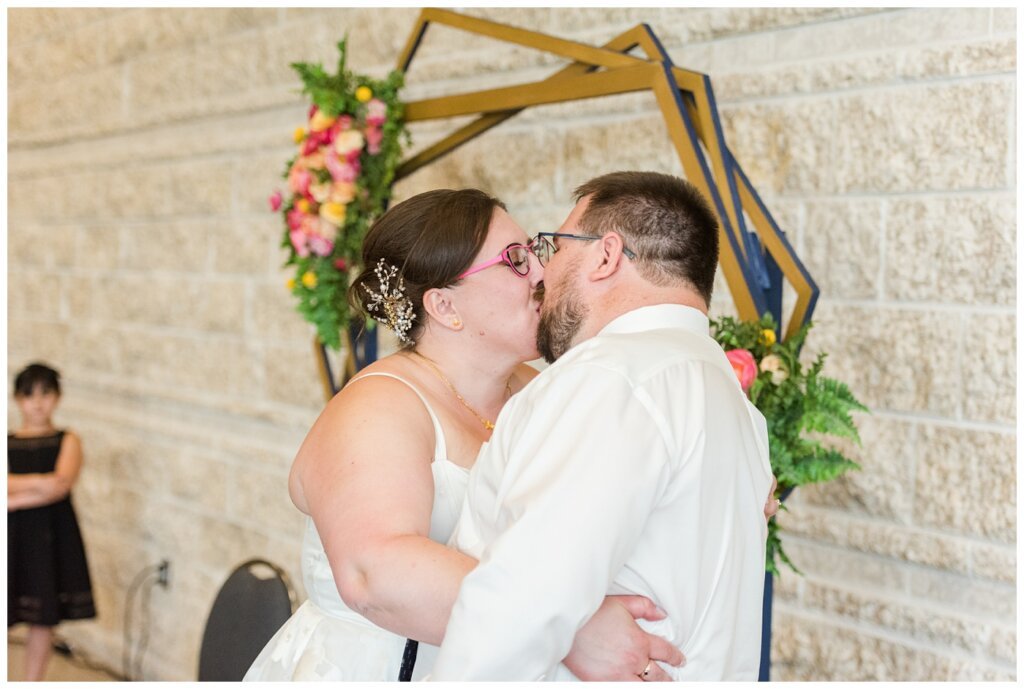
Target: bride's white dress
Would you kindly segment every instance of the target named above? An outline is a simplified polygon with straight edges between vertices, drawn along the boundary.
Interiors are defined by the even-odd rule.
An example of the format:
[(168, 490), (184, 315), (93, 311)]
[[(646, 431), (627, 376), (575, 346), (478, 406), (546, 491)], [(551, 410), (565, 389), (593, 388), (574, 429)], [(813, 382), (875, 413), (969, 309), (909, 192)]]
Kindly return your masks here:
[[(301, 567), (308, 598), (267, 644), (244, 677), (245, 681), (304, 681), (327, 680), (356, 681), (396, 681), (399, 675), (406, 639), (381, 628), (347, 607), (340, 597), (322, 544), (312, 520), (308, 517), (302, 550)], [(395, 378), (412, 388), (424, 403), (434, 426), (436, 440), (432, 468), (434, 484), (434, 499), (429, 536), (438, 543), (446, 544), (456, 524), (467, 488), (468, 470), (448, 461), (443, 433), (436, 415), (421, 393), (406, 381), (388, 373), (370, 373), (362, 377), (374, 375)], [(413, 679), (419, 679), (431, 671), (438, 648), (420, 642)]]

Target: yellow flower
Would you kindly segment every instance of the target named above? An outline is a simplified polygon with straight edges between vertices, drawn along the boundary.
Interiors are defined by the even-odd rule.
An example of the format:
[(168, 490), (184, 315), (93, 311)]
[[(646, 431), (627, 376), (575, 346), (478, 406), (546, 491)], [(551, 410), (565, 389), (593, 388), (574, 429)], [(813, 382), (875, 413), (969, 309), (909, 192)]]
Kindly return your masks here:
[(776, 336), (774, 330), (770, 329), (763, 329), (761, 333), (760, 338), (761, 343), (767, 347), (771, 347), (776, 341)]
[(286, 287), (289, 291), (293, 291), (296, 285), (296, 280), (293, 278), (289, 278), (286, 282)]
[(317, 110), (310, 120), (310, 130), (314, 132), (319, 132), (327, 130), (334, 124), (336, 117), (325, 114), (322, 110)]
[(302, 198), (296, 202), (295, 206), (300, 212), (305, 213), (310, 213), (310, 204), (308, 199)]
[(361, 86), (355, 90), (355, 95), (356, 99), (361, 103), (365, 103), (371, 100), (373, 96), (373, 92), (369, 87), (365, 86)]
[(306, 139), (306, 133), (304, 128), (300, 126), (295, 129), (293, 135), (293, 139), (296, 144), (301, 143)]
[(341, 203), (333, 202), (328, 202), (321, 205), (319, 213), (319, 216), (336, 227), (340, 226), (344, 222), (346, 215), (346, 205)]
[(306, 287), (311, 289), (315, 287), (318, 282), (317, 277), (315, 273), (311, 271), (306, 271), (301, 277), (302, 284)]

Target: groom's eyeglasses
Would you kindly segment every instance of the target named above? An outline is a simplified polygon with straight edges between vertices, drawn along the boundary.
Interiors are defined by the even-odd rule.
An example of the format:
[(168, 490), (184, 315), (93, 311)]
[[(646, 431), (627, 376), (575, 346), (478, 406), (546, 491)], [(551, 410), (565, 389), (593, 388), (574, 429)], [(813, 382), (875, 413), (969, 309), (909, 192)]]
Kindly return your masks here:
[[(598, 236), (553, 232), (539, 232), (532, 243), (536, 244), (542, 242), (545, 246), (543, 258), (540, 251), (534, 251), (540, 261), (541, 265), (546, 265), (551, 256), (559, 250), (549, 238), (566, 238), (590, 241), (602, 239)], [(629, 258), (635, 260), (637, 255), (623, 244), (623, 253)]]

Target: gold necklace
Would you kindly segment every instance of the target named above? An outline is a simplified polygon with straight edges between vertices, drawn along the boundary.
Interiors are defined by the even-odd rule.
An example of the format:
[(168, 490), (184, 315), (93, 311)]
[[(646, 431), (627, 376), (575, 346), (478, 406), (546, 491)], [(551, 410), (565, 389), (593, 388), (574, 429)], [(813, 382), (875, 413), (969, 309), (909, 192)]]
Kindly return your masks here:
[[(478, 413), (464, 398), (444, 375), (436, 364), (431, 360), (418, 352), (412, 351), (418, 356), (426, 362), (433, 371), (445, 384), (459, 402), (475, 416), (482, 423), (486, 430), (490, 431), (494, 429), (494, 422), (488, 420)], [(506, 393), (511, 397), (511, 385), (510, 379), (506, 381)]]

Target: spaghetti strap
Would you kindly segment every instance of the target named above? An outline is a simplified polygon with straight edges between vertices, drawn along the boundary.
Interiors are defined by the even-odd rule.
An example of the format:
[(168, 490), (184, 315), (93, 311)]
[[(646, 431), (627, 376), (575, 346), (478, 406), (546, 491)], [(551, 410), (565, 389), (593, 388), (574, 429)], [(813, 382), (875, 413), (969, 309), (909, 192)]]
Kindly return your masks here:
[(404, 379), (396, 375), (385, 372), (372, 372), (360, 375), (352, 379), (349, 384), (366, 377), (377, 376), (392, 378), (401, 382), (410, 388), (420, 399), (423, 403), (429, 415), (433, 425), (435, 433), (435, 441), (434, 460), (447, 461), (447, 454), (445, 441), (443, 431), (440, 423), (436, 415), (424, 395), (414, 386)]

